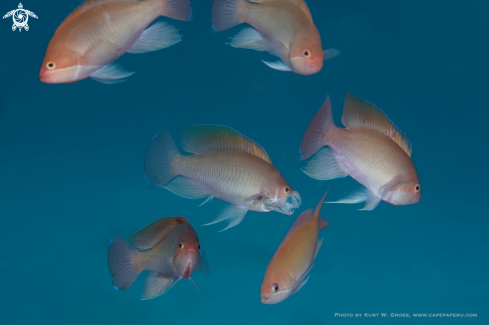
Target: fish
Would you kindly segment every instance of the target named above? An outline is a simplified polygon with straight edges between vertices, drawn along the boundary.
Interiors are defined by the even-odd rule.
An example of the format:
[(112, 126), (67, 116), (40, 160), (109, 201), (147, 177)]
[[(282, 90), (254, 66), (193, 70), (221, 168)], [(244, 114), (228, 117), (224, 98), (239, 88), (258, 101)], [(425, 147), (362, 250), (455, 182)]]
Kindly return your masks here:
[(336, 49), (323, 50), (320, 35), (313, 21), (308, 7), (304, 0), (214, 0), (212, 10), (212, 25), (215, 30), (222, 31), (244, 22), (252, 26), (244, 28), (232, 39), (231, 46), (236, 48), (251, 49), (259, 51), (266, 51), (280, 59), (273, 62), (263, 61), (267, 66), (280, 71), (292, 71), (300, 75), (310, 75), (319, 72), (323, 66), (323, 61), (337, 56), (341, 53)]
[(407, 139), (380, 108), (369, 102), (348, 93), (344, 102), (344, 109), (341, 121), (346, 128), (337, 127), (334, 123), (329, 96), (316, 114), (305, 133), (300, 146), (301, 159), (307, 159), (314, 155), (302, 172), (315, 179), (326, 180), (350, 176), (366, 188), (356, 191), (337, 201), (326, 203), (358, 203), (365, 202), (365, 206), (361, 210), (373, 210), (381, 200), (392, 205), (406, 205), (418, 203), (421, 197), (421, 189), (416, 169), (411, 158), (412, 146)]
[(126, 53), (143, 53), (159, 50), (175, 44), (181, 41), (181, 36), (173, 26), (165, 22), (158, 22), (147, 28), (157, 17), (164, 16), (179, 20), (186, 21), (191, 18), (191, 5), (189, 0), (87, 0), (69, 15), (58, 28), (48, 45), (40, 71), (41, 82), (52, 84), (76, 82), (87, 78), (91, 78), (102, 83), (111, 84), (121, 82), (134, 73), (126, 71), (120, 64), (113, 62)]
[(299, 216), (285, 237), (270, 261), (267, 267), (261, 287), (261, 293), (260, 295), (262, 304), (276, 304), (281, 302), (300, 290), (307, 282), (309, 278), (309, 274), (314, 265), (313, 262), (319, 251), (322, 245), (322, 239), (318, 240), (320, 231), (328, 226), (329, 222), (320, 215), (321, 206), (328, 192), (326, 192), (313, 213), (313, 209), (306, 210)]
[(112, 278), (112, 283), (116, 289), (127, 290), (143, 271), (150, 271), (145, 280), (143, 295), (141, 299), (145, 300), (155, 298), (168, 292), (179, 280), (187, 278), (199, 289), (191, 277), (196, 268), (208, 276), (210, 272), (205, 252), (200, 255), (201, 247), (196, 232), (185, 217), (165, 217), (157, 220), (144, 227), (129, 237), (127, 241), (115, 235), (108, 249), (108, 265)]
[(255, 142), (229, 127), (216, 125), (188, 125), (181, 134), (181, 143), (183, 150), (191, 154), (182, 155), (169, 133), (166, 129), (153, 138), (146, 151), (144, 169), (147, 180), (156, 187), (163, 187), (180, 196), (191, 199), (207, 198), (201, 205), (211, 200), (215, 197), (229, 203), (213, 222), (205, 225), (210, 225), (223, 221), (228, 221), (227, 227), (221, 231), (234, 227), (242, 221), (247, 211), (265, 212), (274, 211), (290, 215), (301, 205), (301, 198), (299, 193), (292, 188), (272, 162), (265, 150)]

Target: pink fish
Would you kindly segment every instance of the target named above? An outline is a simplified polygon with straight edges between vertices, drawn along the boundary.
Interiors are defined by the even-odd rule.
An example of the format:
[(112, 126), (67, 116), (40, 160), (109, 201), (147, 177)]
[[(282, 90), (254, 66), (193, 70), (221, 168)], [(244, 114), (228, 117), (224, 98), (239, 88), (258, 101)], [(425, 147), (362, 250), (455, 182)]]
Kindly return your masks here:
[(349, 175), (363, 185), (365, 189), (338, 201), (328, 203), (354, 203), (367, 202), (362, 210), (373, 210), (381, 200), (394, 205), (405, 205), (420, 202), (421, 189), (415, 167), (411, 159), (411, 145), (396, 126), (391, 122), (384, 112), (373, 104), (349, 94), (345, 98), (343, 115), (341, 121), (347, 128), (341, 128), (334, 125), (329, 97), (320, 109), (305, 132), (300, 148), (303, 160), (315, 155), (303, 170), (310, 177), (321, 180), (325, 180), (348, 176)]
[(181, 155), (170, 134), (165, 130), (154, 138), (148, 147), (145, 159), (145, 173), (149, 182), (155, 186), (164, 187), (174, 193), (183, 197), (192, 199), (207, 198), (203, 204), (215, 197), (231, 204), (212, 222), (207, 225), (227, 220), (229, 224), (225, 229), (235, 226), (241, 222), (248, 211), (264, 212), (275, 211), (290, 215), (301, 205), (301, 199), (299, 193), (293, 190), (277, 168), (272, 163), (271, 159), (262, 147), (250, 139), (230, 128), (224, 126), (210, 125), (187, 126), (182, 133), (181, 142), (184, 150), (193, 154), (189, 155)]
[(328, 221), (323, 218), (319, 215), (322, 204), (327, 194), (327, 192), (318, 204), (314, 213), (312, 209), (304, 211), (297, 219), (287, 234), (269, 263), (261, 287), (261, 302), (265, 304), (276, 304), (283, 301), (298, 291), (305, 285), (309, 278), (309, 273), (314, 265), (313, 262), (322, 244), (322, 239), (318, 240), (320, 231), (329, 225)]
[(90, 78), (105, 83), (116, 83), (133, 74), (113, 62), (126, 53), (142, 53), (158, 50), (172, 45), (180, 41), (181, 37), (174, 27), (163, 22), (159, 22), (147, 28), (157, 17), (164, 16), (180, 20), (189, 20), (191, 9), (190, 0), (87, 0), (65, 19), (56, 31), (48, 46), (40, 72), (41, 81), (45, 83), (68, 83)]
[(259, 51), (266, 51), (280, 59), (275, 62), (262, 61), (271, 68), (283, 71), (292, 71), (301, 75), (310, 75), (316, 73), (322, 69), (323, 61), (337, 56), (340, 52), (335, 49), (323, 50), (319, 33), (312, 19), (309, 9), (304, 0), (214, 0), (212, 11), (212, 23), (214, 28), (219, 31), (225, 30), (244, 22), (255, 28), (246, 27), (232, 39), (231, 46), (238, 48), (251, 49)]
[(185, 217), (168, 217), (159, 219), (148, 225), (132, 235), (126, 241), (116, 235), (108, 248), (108, 266), (113, 277), (112, 282), (117, 289), (127, 290), (142, 271), (151, 271), (146, 278), (142, 300), (154, 298), (168, 292), (181, 278), (187, 278), (194, 283), (190, 277), (196, 268), (208, 276), (209, 270), (205, 254), (200, 255), (200, 244), (196, 233)]

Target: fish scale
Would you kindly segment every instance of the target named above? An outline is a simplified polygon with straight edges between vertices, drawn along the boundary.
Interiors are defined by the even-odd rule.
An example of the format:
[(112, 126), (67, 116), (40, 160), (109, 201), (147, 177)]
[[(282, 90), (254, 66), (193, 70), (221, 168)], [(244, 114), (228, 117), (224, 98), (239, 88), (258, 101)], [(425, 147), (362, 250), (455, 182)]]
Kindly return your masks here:
[(213, 151), (202, 153), (195, 155), (182, 156), (175, 162), (179, 174), (197, 182), (209, 192), (213, 196), (223, 199), (223, 193), (226, 193), (226, 197), (233, 203), (237, 204), (262, 191), (265, 186), (273, 179), (279, 180), (281, 176), (278, 170), (272, 165), (253, 155), (242, 151), (223, 150), (221, 151)]
[[(332, 135), (327, 144), (335, 151), (336, 155), (345, 158), (340, 160), (346, 167), (352, 177), (364, 186), (379, 189), (388, 183), (397, 176), (404, 173), (407, 168), (414, 167), (411, 159), (399, 146), (386, 136), (370, 129), (362, 128), (345, 129), (337, 128), (333, 130), (339, 134)], [(380, 195), (382, 193), (375, 193)]]
[[(72, 43), (74, 45), (72, 49), (83, 53), (95, 43), (109, 41), (109, 43), (116, 44), (131, 44), (137, 39), (144, 29), (140, 26), (147, 26), (159, 16), (159, 4), (155, 1), (131, 1), (122, 3), (114, 2), (102, 3), (95, 7), (98, 10), (87, 10), (80, 14), (83, 4), (71, 14), (74, 16), (68, 23), (60, 25), (56, 33), (58, 42)], [(106, 57), (99, 57), (97, 61), (92, 63), (103, 65), (110, 61), (111, 53), (108, 53)], [(121, 46), (118, 52), (127, 50), (125, 46)]]

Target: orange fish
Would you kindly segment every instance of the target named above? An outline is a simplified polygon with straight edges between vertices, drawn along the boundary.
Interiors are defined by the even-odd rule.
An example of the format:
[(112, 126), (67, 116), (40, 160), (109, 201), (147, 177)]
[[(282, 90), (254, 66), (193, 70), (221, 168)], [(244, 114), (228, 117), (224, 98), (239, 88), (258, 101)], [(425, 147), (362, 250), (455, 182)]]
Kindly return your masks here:
[(339, 51), (335, 49), (323, 50), (319, 33), (313, 22), (309, 9), (304, 0), (214, 0), (212, 11), (212, 23), (214, 28), (219, 31), (225, 30), (244, 22), (255, 28), (246, 27), (232, 39), (231, 46), (238, 48), (252, 49), (259, 51), (266, 51), (275, 56), (279, 57), (280, 61), (272, 62), (262, 61), (270, 67), (282, 71), (292, 71), (301, 75), (309, 75), (319, 72), (322, 68), (324, 60), (332, 58), (338, 55)]
[(183, 149), (193, 155), (181, 155), (170, 134), (165, 130), (154, 138), (148, 147), (145, 159), (145, 173), (148, 181), (155, 186), (164, 187), (174, 193), (183, 197), (192, 199), (207, 198), (202, 205), (215, 197), (231, 204), (220, 215), (217, 219), (207, 225), (213, 224), (225, 220), (229, 222), (225, 230), (240, 223), (248, 211), (266, 212), (275, 211), (290, 215), (301, 205), (301, 199), (299, 193), (293, 190), (277, 168), (272, 163), (271, 159), (262, 147), (253, 141), (234, 130), (225, 126), (209, 125), (187, 126), (182, 133), (181, 138)]
[(200, 244), (196, 233), (185, 217), (168, 217), (159, 219), (148, 225), (132, 235), (126, 241), (116, 235), (108, 248), (108, 264), (112, 278), (113, 285), (118, 289), (127, 290), (142, 271), (151, 271), (146, 278), (142, 300), (154, 298), (168, 292), (181, 278), (187, 278), (195, 284), (190, 277), (196, 268), (208, 276), (209, 270), (205, 254), (200, 255)]
[(349, 175), (363, 185), (365, 189), (338, 201), (328, 203), (354, 203), (367, 202), (362, 210), (373, 210), (381, 200), (394, 205), (405, 205), (420, 202), (421, 190), (417, 173), (411, 158), (411, 145), (396, 126), (391, 122), (384, 112), (373, 104), (349, 94), (345, 98), (343, 115), (341, 120), (346, 129), (334, 125), (329, 97), (317, 113), (305, 133), (300, 148), (302, 158), (306, 159), (315, 154), (303, 171), (310, 177), (321, 180), (325, 180), (348, 176)]
[(311, 209), (304, 211), (297, 219), (287, 234), (269, 263), (261, 287), (261, 302), (264, 304), (276, 304), (286, 299), (298, 291), (305, 285), (309, 278), (309, 273), (314, 265), (313, 262), (322, 244), (322, 239), (318, 241), (319, 231), (325, 228), (329, 225), (328, 221), (323, 218), (319, 215), (322, 204), (327, 194), (327, 191), (314, 211)]
[(104, 83), (116, 83), (133, 74), (126, 71), (117, 64), (113, 62), (127, 52), (132, 53), (143, 53), (168, 47), (180, 41), (181, 37), (174, 27), (163, 22), (159, 22), (146, 29), (157, 17), (164, 16), (180, 20), (189, 20), (191, 9), (190, 0), (87, 0), (65, 19), (56, 31), (48, 46), (40, 72), (41, 81), (45, 83), (68, 83), (78, 81), (89, 77)]

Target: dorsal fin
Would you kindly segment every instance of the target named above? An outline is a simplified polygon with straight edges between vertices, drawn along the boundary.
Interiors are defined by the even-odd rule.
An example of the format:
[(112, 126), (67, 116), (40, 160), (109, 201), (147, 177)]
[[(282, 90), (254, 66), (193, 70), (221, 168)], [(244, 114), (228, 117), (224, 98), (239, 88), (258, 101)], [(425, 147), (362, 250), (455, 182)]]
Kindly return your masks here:
[(324, 201), (330, 189), (327, 191), (319, 202), (315, 210), (309, 209), (301, 213), (301, 214), (294, 223), (285, 237), (281, 245), (294, 233), (300, 228), (305, 225), (309, 223), (313, 219), (317, 217), (319, 230), (323, 229), (329, 225), (328, 221), (320, 215), (320, 211)]
[(188, 220), (183, 217), (168, 217), (164, 218), (161, 218), (155, 221), (144, 227), (128, 238), (134, 246), (139, 250), (146, 250), (151, 248), (157, 244), (161, 239), (167, 235), (176, 227), (180, 224), (184, 223), (189, 224)]
[(319, 226), (319, 230), (321, 230), (329, 226), (329, 222), (320, 215), (321, 208), (327, 195), (329, 191), (329, 188), (328, 191), (327, 191), (319, 202), (314, 212), (314, 214), (313, 219), (315, 216), (318, 220)]
[(104, 3), (115, 2), (130, 2), (149, 1), (147, 0), (87, 0), (82, 3), (64, 20), (58, 28), (55, 33), (74, 19), (84, 12), (99, 5)]
[(275, 3), (280, 2), (288, 2), (293, 4), (299, 8), (302, 11), (312, 20), (312, 19), (309, 8), (304, 0), (247, 0), (248, 2), (257, 4), (275, 2)]
[(344, 102), (344, 109), (341, 121), (348, 128), (363, 127), (375, 130), (389, 137), (395, 142), (410, 156), (412, 152), (411, 145), (404, 135), (404, 137), (398, 127), (394, 125), (382, 110), (373, 104), (348, 93)]
[(268, 155), (262, 147), (252, 140), (229, 127), (216, 125), (195, 125), (186, 127), (181, 134), (181, 142), (183, 150), (196, 154), (213, 150), (233, 150), (244, 151), (254, 155), (271, 164), (271, 160)]

